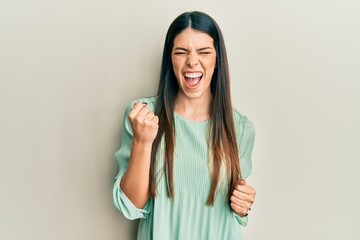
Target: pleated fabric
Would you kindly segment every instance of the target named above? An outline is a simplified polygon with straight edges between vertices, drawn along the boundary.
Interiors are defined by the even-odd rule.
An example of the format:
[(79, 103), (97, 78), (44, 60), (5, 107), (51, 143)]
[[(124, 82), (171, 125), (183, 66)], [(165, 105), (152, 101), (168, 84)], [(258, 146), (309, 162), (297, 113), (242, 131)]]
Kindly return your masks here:
[[(227, 188), (225, 166), (221, 170), (221, 178), (219, 182), (213, 206), (205, 206), (211, 185), (211, 143), (209, 135), (210, 120), (202, 122), (189, 121), (174, 112), (175, 124), (174, 178), (174, 201), (168, 198), (166, 190), (166, 182), (163, 170), (163, 163), (164, 143), (161, 144), (155, 169), (157, 173), (157, 195), (154, 199), (150, 199), (143, 209), (136, 208), (123, 192), (120, 187), (120, 181), (127, 168), (130, 154), (132, 139), (132, 131), (128, 118), (128, 114), (136, 101), (147, 102), (149, 109), (154, 111), (157, 97), (139, 99), (129, 104), (125, 112), (121, 146), (115, 154), (116, 159), (119, 165), (119, 172), (115, 179), (113, 190), (113, 199), (115, 207), (128, 219), (140, 219), (137, 240), (144, 240), (226, 240), (243, 239), (241, 232), (242, 228), (247, 225), (248, 217), (243, 218), (232, 212), (227, 199)], [(239, 153), (239, 159), (242, 176), (245, 180), (251, 173), (252, 167), (252, 161), (251, 157), (255, 138), (255, 130), (251, 121), (245, 116), (234, 110), (234, 117)]]

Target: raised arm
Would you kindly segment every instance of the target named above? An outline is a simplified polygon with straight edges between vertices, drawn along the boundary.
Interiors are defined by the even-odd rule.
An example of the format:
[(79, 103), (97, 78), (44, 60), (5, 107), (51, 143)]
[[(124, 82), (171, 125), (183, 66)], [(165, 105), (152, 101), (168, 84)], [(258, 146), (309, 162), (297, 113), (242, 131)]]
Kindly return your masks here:
[(146, 104), (139, 102), (137, 102), (131, 110), (128, 116), (133, 133), (133, 138), (128, 168), (121, 180), (120, 187), (132, 203), (138, 208), (143, 208), (149, 200), (149, 176), (151, 152), (152, 144), (157, 134), (158, 128), (158, 118), (154, 113), (150, 111)]

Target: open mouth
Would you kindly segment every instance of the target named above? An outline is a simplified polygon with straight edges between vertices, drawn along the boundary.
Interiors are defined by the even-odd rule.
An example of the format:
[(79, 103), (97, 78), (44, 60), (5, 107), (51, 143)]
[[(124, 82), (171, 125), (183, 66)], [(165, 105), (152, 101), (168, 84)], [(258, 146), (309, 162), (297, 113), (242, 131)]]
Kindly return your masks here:
[(197, 87), (197, 86), (200, 82), (203, 76), (204, 75), (200, 72), (195, 72), (197, 73), (185, 73), (184, 75), (186, 83), (189, 88), (193, 88)]

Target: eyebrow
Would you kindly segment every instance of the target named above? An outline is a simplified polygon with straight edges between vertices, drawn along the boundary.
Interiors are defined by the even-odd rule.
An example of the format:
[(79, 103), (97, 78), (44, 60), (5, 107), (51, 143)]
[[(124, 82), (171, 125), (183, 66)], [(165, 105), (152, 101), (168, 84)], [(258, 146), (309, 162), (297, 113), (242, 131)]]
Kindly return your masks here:
[[(196, 49), (196, 51), (201, 51), (210, 49), (211, 50), (213, 49), (210, 47), (204, 47), (202, 48)], [(173, 50), (182, 50), (188, 52), (189, 52), (189, 50), (185, 48), (181, 47), (178, 47)]]

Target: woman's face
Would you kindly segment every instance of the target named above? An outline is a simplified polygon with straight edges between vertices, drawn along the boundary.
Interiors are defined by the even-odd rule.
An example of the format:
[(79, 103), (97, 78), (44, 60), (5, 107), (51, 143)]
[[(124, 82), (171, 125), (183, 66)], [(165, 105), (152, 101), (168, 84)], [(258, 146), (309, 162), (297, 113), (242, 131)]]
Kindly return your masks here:
[(216, 63), (216, 52), (213, 40), (208, 34), (189, 28), (188, 28), (177, 35), (174, 40), (174, 46), (172, 50), (172, 60), (173, 68), (179, 87), (178, 96), (185, 97), (191, 99), (200, 99), (198, 98), (210, 99), (211, 97), (210, 83), (213, 75)]

